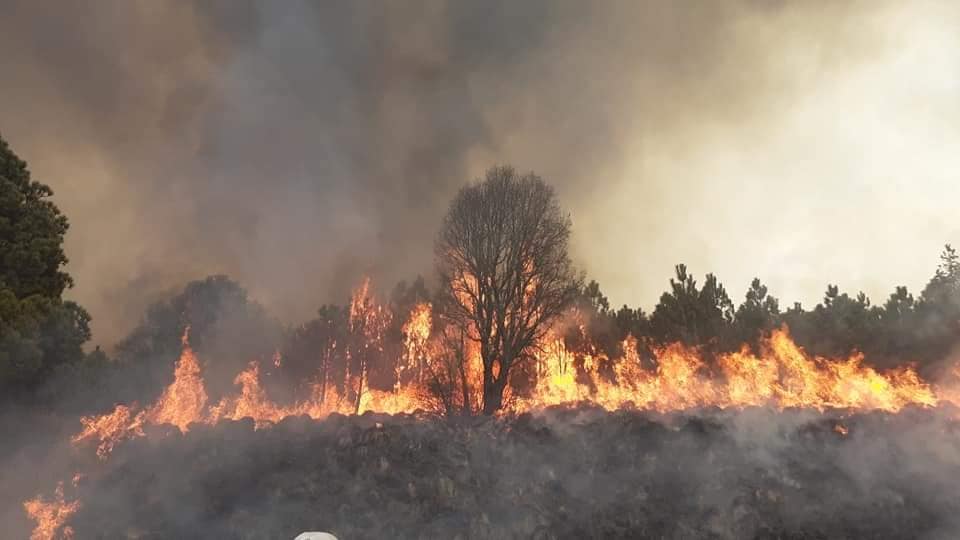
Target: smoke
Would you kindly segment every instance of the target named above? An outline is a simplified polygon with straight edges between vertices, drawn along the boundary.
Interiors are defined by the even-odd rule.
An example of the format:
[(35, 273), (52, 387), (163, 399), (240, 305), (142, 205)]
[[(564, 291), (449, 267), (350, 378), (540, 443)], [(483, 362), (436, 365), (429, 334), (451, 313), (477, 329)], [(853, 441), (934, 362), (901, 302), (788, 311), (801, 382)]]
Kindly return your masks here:
[(447, 203), (458, 187), (497, 162), (535, 170), (554, 184), (575, 221), (575, 256), (616, 303), (652, 304), (675, 262), (684, 261), (697, 271), (715, 271), (736, 293), (757, 272), (782, 299), (816, 300), (829, 279), (880, 297), (891, 282), (918, 286), (928, 277), (940, 244), (959, 235), (948, 201), (957, 199), (959, 51), (957, 6), (947, 2), (892, 3), (662, 2), (498, 2), (383, 5), (375, 2), (176, 2), (101, 2), (94, 5), (48, 5), (16, 0), (0, 6), (0, 50), (4, 51), (0, 106), (3, 135), (30, 164), (36, 178), (51, 185), (72, 224), (67, 250), (78, 286), (71, 294), (94, 314), (95, 341), (109, 345), (133, 327), (146, 305), (189, 279), (226, 272), (284, 319), (301, 320), (324, 301), (341, 301), (363, 272), (384, 284), (430, 271), (432, 239)]
[[(942, 411), (907, 410), (895, 415), (876, 413), (850, 415), (804, 411), (700, 411), (693, 415), (598, 411), (572, 408), (502, 420), (480, 419), (449, 422), (405, 416), (334, 416), (322, 422), (292, 417), (266, 430), (253, 431), (253, 421), (223, 422), (213, 427), (197, 425), (187, 434), (157, 432), (119, 447), (106, 463), (94, 464), (77, 455), (65, 459), (89, 473), (65, 490), (68, 498), (81, 497), (82, 507), (70, 521), (78, 537), (290, 538), (303, 530), (320, 528), (348, 538), (625, 538), (653, 536), (667, 538), (954, 538), (958, 530), (956, 475), (960, 466), (955, 425)], [(17, 532), (23, 527), (22, 520), (10, 520), (6, 530)]]

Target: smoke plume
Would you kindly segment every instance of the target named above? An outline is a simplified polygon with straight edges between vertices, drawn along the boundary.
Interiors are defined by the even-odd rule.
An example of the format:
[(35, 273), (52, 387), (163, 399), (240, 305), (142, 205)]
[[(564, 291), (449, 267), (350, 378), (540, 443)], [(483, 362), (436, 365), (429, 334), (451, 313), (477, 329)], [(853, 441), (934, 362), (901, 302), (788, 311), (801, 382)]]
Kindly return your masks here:
[(364, 272), (383, 284), (430, 271), (431, 246), (440, 217), (456, 188), (498, 162), (536, 171), (554, 184), (574, 219), (577, 260), (617, 303), (651, 305), (676, 261), (719, 273), (737, 297), (756, 270), (781, 298), (817, 301), (828, 276), (843, 276), (842, 286), (880, 296), (892, 282), (921, 286), (939, 246), (960, 234), (950, 206), (960, 195), (955, 176), (959, 154), (960, 12), (952, 2), (672, 2), (512, 2), (395, 4), (372, 2), (219, 2), (52, 4), (13, 0), (0, 7), (0, 46), (5, 84), (0, 85), (0, 129), (40, 180), (49, 184), (72, 223), (67, 250), (78, 286), (72, 293), (94, 316), (95, 340), (108, 346), (132, 328), (147, 304), (191, 279), (222, 271), (240, 281), (275, 314), (300, 321), (323, 301), (341, 301)]

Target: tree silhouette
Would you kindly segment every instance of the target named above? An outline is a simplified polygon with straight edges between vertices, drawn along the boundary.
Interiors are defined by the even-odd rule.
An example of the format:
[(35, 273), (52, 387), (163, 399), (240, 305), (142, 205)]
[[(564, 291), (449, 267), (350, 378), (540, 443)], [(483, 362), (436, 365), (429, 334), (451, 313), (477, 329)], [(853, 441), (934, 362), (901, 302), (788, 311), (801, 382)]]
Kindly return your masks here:
[(769, 295), (767, 287), (760, 282), (759, 278), (754, 278), (745, 296), (744, 302), (738, 307), (734, 317), (734, 322), (740, 342), (753, 342), (762, 335), (769, 332), (779, 324), (780, 320), (779, 303), (777, 299)]
[(712, 341), (718, 344), (725, 338), (734, 316), (732, 303), (724, 288), (713, 274), (707, 274), (702, 288), (697, 288), (696, 280), (688, 273), (685, 265), (680, 264), (675, 267), (676, 279), (670, 279), (671, 291), (663, 294), (650, 319), (651, 330), (654, 338), (662, 343), (676, 341), (691, 345), (703, 345)]
[[(215, 275), (188, 283), (180, 293), (151, 305), (140, 324), (124, 339), (117, 344), (115, 354), (117, 363), (129, 370), (130, 376), (146, 385), (155, 380), (166, 381), (172, 376), (172, 368), (181, 351), (181, 338), (188, 325), (190, 343), (201, 359), (205, 378), (212, 400), (234, 390), (234, 376), (252, 360), (270, 360), (283, 334), (282, 326), (259, 304), (249, 298), (247, 292), (236, 282), (223, 275)], [(132, 385), (121, 392), (131, 392), (137, 386)]]
[(618, 339), (623, 339), (630, 335), (638, 338), (651, 335), (649, 318), (641, 308), (631, 308), (625, 303), (613, 316), (618, 332)]
[(924, 345), (923, 356), (931, 361), (946, 356), (953, 345), (960, 341), (960, 258), (954, 248), (948, 244), (940, 255), (940, 263), (934, 275), (923, 291), (916, 308), (917, 314), (917, 332)]
[(922, 302), (929, 304), (934, 304), (949, 309), (957, 306), (960, 302), (960, 257), (952, 246), (947, 244), (940, 256), (941, 261), (933, 277), (922, 293)]
[(512, 167), (489, 168), (484, 181), (463, 187), (454, 199), (444, 220), (436, 246), (436, 263), (441, 282), (442, 305), (445, 316), (467, 330), (470, 337), (479, 343), (483, 369), (483, 412), (490, 415), (501, 407), (504, 390), (516, 362), (528, 357), (531, 349), (573, 300), (581, 287), (582, 279), (575, 273), (568, 254), (571, 221), (561, 210), (552, 188), (535, 174), (519, 175)]
[(349, 332), (348, 324), (349, 312), (348, 307), (329, 304), (325, 304), (319, 308), (315, 318), (294, 328), (289, 331), (282, 350), (280, 371), (285, 383), (282, 387), (288, 391), (287, 399), (305, 398), (310, 385), (317, 384), (321, 403), (326, 399), (329, 390), (334, 389), (341, 395), (345, 394), (344, 382), (346, 374), (346, 360), (345, 355)]
[(599, 285), (595, 280), (591, 280), (580, 293), (580, 297), (585, 301), (585, 305), (589, 305), (593, 311), (602, 314), (607, 314), (610, 309), (609, 299), (601, 292)]

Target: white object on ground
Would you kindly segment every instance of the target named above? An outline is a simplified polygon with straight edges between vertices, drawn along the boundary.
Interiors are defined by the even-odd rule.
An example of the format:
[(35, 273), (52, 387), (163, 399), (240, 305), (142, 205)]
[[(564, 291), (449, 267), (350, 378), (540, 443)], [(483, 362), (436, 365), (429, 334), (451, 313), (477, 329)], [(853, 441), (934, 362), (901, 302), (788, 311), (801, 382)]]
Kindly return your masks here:
[(303, 532), (297, 536), (294, 540), (338, 540), (335, 536), (329, 533), (323, 532)]

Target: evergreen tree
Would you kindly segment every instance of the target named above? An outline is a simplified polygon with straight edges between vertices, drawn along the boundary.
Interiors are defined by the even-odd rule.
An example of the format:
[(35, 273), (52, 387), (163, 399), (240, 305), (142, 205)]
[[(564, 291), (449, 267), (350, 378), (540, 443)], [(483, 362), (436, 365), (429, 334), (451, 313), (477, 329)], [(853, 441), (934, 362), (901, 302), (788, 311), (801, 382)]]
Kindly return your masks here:
[(769, 295), (767, 287), (761, 283), (758, 278), (754, 278), (745, 296), (745, 300), (737, 309), (734, 319), (737, 336), (741, 342), (754, 342), (759, 337), (773, 330), (780, 323), (780, 312), (778, 299)]
[(81, 346), (90, 338), (89, 314), (75, 303), (63, 300), (60, 295), (74, 283), (62, 267), (68, 262), (63, 249), (63, 239), (68, 227), (67, 219), (50, 199), (53, 193), (49, 187), (32, 179), (26, 163), (15, 154), (4, 139), (0, 136), (0, 392), (9, 395), (30, 391), (49, 377), (58, 366), (80, 361), (85, 357)]
[(707, 274), (702, 288), (698, 288), (695, 279), (688, 273), (685, 264), (676, 265), (676, 279), (670, 279), (671, 291), (663, 294), (650, 319), (652, 335), (657, 341), (664, 342), (678, 341), (692, 345), (701, 345), (713, 342), (721, 346), (725, 344), (734, 316), (733, 304), (724, 288), (713, 274)]

